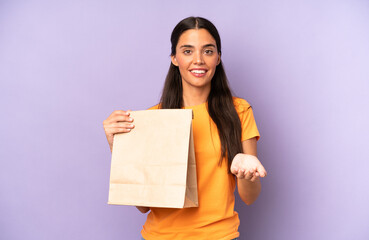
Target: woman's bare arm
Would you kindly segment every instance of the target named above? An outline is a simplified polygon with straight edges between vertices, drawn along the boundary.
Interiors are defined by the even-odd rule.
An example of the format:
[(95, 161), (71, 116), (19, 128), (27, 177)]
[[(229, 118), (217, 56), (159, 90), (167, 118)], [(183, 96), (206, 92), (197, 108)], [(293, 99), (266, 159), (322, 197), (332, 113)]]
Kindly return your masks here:
[(257, 158), (257, 142), (256, 138), (252, 138), (242, 142), (243, 150), (244, 154), (237, 154), (233, 160), (231, 168), (232, 173), (237, 176), (238, 192), (241, 199), (248, 205), (252, 204), (258, 197), (261, 191), (260, 177), (265, 177), (266, 173), (265, 169)]

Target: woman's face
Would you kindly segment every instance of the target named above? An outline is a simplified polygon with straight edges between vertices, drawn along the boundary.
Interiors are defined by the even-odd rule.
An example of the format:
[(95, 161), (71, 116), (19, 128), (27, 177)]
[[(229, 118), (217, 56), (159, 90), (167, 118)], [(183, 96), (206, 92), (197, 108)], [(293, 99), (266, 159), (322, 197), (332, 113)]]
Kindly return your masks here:
[(183, 32), (179, 39), (176, 49), (176, 55), (171, 57), (173, 65), (178, 66), (182, 79), (183, 89), (200, 88), (210, 90), (211, 84), (211, 80), (213, 77), (217, 66), (220, 62), (220, 56), (217, 49), (215, 40), (207, 30), (203, 29), (191, 29)]

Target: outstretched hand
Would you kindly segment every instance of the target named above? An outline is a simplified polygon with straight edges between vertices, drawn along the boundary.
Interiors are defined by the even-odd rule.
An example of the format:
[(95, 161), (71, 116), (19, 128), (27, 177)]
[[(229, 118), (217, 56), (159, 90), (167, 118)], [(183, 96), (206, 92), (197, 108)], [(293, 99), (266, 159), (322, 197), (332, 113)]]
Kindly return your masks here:
[(239, 179), (245, 179), (254, 182), (260, 177), (264, 177), (268, 174), (267, 173), (265, 169), (257, 157), (249, 154), (245, 154), (239, 153), (233, 159), (231, 166), (231, 172)]

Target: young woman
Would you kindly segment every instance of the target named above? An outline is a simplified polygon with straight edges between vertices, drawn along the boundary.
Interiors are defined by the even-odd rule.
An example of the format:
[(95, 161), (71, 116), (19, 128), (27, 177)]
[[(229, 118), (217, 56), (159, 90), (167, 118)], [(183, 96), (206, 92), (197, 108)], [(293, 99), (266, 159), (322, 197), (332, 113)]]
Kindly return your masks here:
[[(144, 239), (151, 240), (195, 239), (230, 240), (239, 237), (238, 227), (239, 223), (238, 213), (234, 211), (235, 198), (234, 194), (236, 182), (238, 186), (238, 192), (242, 200), (248, 205), (255, 201), (261, 191), (260, 177), (266, 177), (266, 171), (257, 157), (257, 142), (259, 135), (251, 106), (243, 99), (232, 96), (221, 60), (221, 41), (217, 30), (211, 22), (203, 18), (197, 17), (189, 17), (178, 23), (171, 34), (171, 63), (166, 79), (160, 103), (150, 109), (162, 109), (185, 108), (192, 109), (194, 114), (193, 129), (197, 172), (199, 207), (181, 209), (136, 207), (143, 213), (150, 211), (145, 224), (141, 232)], [(130, 118), (130, 112), (119, 110), (113, 112), (104, 122), (104, 127), (109, 144), (112, 150), (114, 134), (134, 131), (134, 119)]]

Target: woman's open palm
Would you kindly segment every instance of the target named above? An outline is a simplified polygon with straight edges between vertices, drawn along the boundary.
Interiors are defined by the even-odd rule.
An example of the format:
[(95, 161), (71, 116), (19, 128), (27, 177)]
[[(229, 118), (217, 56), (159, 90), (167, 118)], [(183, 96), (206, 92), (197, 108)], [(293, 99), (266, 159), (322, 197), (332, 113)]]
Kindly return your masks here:
[(231, 166), (231, 172), (235, 175), (240, 179), (245, 179), (249, 180), (253, 182), (259, 178), (260, 177), (264, 177), (268, 174), (267, 173), (265, 169), (257, 157), (249, 154), (244, 154), (238, 153), (233, 159)]

